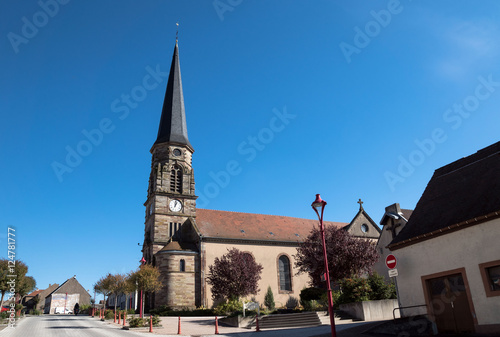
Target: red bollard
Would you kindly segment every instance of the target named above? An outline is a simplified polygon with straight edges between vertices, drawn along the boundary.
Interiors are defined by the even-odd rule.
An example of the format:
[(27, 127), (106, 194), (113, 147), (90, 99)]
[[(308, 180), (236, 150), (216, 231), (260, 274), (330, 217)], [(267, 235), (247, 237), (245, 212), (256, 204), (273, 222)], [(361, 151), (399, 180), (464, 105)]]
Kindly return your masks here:
[(179, 316), (178, 321), (178, 333), (180, 336), (181, 332), (181, 319)]
[(118, 322), (116, 320), (116, 311), (114, 311), (114, 323)]
[(151, 332), (152, 334), (153, 330), (152, 315), (150, 315), (150, 323), (149, 332)]
[(259, 320), (257, 315), (256, 317), (256, 332), (260, 332), (259, 324)]
[(120, 326), (121, 322), (121, 312), (119, 312), (118, 315), (118, 323)]
[(126, 324), (126, 313), (124, 313), (123, 322), (123, 326), (127, 325)]
[(215, 320), (215, 334), (219, 334), (218, 325), (218, 319), (216, 315)]

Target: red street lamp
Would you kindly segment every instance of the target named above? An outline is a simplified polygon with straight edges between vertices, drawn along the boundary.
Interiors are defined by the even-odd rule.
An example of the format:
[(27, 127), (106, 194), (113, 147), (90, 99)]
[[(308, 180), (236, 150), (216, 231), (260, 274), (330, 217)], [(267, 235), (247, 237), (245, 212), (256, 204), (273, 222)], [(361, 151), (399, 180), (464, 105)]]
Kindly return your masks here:
[(323, 221), (323, 215), (324, 209), (327, 203), (327, 202), (321, 199), (320, 194), (316, 194), (316, 199), (311, 205), (318, 217), (320, 225), (320, 229), (322, 238), (322, 242), (324, 259), (325, 269), (325, 278), (327, 283), (328, 303), (328, 309), (330, 317), (331, 327), (331, 333), (332, 337), (336, 337), (335, 325), (333, 309), (333, 305), (331, 289), (329, 272), (328, 265), (324, 230)]

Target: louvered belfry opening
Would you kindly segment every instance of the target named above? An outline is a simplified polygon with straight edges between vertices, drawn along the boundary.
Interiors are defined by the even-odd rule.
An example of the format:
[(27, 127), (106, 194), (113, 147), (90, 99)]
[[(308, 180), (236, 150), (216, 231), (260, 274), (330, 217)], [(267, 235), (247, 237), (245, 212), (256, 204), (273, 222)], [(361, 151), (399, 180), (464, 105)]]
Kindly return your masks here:
[(182, 193), (182, 172), (181, 168), (177, 165), (174, 165), (174, 166), (171, 171), (170, 188), (171, 192)]

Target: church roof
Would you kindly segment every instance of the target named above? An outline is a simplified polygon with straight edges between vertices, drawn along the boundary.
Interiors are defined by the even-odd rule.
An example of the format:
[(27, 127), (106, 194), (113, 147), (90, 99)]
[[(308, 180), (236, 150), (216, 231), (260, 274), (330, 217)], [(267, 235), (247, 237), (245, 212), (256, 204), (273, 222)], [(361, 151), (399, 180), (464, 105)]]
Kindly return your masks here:
[[(269, 241), (284, 242), (301, 242), (307, 237), (314, 226), (318, 226), (318, 220), (313, 220), (282, 216), (234, 212), (203, 209), (197, 209), (196, 225), (201, 235), (206, 238), (228, 239), (249, 240)], [(325, 226), (345, 227), (347, 223), (332, 222), (324, 221)]]
[(154, 144), (165, 143), (173, 143), (187, 146), (192, 149), (192, 147), (188, 139), (183, 93), (179, 59), (178, 45), (176, 42), (174, 49), (166, 90), (157, 138)]
[(407, 224), (390, 244), (389, 249), (396, 249), (403, 245), (410, 244), (431, 238), (435, 235), (440, 235), (452, 230), (456, 230), (500, 216), (500, 141), (469, 156), (456, 161), (440, 168), (435, 171)]
[(192, 252), (197, 251), (197, 249), (196, 245), (192, 244), (193, 243), (180, 242), (173, 240), (164, 247), (159, 251), (166, 252), (177, 252), (181, 251), (188, 252)]

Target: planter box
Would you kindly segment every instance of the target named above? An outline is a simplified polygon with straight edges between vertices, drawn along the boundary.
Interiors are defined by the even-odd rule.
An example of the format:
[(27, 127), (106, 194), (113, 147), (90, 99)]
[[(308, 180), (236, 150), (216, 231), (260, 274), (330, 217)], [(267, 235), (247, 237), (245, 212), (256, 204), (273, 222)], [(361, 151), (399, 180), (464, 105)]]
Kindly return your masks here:
[[(359, 320), (368, 321), (378, 320), (393, 319), (393, 309), (398, 307), (397, 299), (390, 299), (388, 300), (367, 301), (344, 304), (340, 305), (339, 309), (347, 313), (353, 317)], [(396, 318), (399, 318), (400, 316), (399, 310), (396, 310)]]
[(233, 317), (227, 317), (219, 319), (219, 322), (231, 326), (235, 327), (250, 328), (251, 324), (255, 322), (255, 318), (254, 316), (250, 316), (244, 317), (241, 315)]

